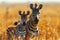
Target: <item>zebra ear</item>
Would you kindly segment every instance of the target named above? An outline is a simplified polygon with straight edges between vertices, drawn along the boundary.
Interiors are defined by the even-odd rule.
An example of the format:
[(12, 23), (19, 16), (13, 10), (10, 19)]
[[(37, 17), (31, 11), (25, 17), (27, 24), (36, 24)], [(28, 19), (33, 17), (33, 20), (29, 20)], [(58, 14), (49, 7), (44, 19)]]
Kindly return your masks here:
[(30, 11), (27, 11), (27, 15), (31, 14), (30, 13)]
[(30, 4), (30, 8), (33, 9), (33, 4)]
[(19, 15), (21, 15), (21, 11), (19, 11)]
[(38, 8), (39, 9), (41, 9), (43, 5), (41, 3)]

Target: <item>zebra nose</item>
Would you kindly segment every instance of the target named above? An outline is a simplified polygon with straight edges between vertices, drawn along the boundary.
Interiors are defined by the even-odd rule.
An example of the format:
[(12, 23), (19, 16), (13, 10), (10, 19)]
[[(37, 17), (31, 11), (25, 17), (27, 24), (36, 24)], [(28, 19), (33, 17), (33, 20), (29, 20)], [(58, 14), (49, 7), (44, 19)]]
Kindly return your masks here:
[(27, 22), (23, 22), (23, 25), (27, 24), (25, 23)]

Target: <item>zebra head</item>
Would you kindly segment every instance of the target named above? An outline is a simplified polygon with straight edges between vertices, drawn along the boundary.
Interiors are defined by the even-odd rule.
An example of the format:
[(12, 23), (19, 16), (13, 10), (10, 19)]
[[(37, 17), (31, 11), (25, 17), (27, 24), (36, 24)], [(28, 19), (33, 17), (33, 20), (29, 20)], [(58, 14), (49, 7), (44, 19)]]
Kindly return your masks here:
[[(34, 20), (37, 21), (39, 20), (39, 14), (40, 14), (39, 10), (42, 9), (42, 4), (39, 4), (39, 8), (36, 3), (35, 3), (34, 7), (33, 4), (30, 4), (30, 8), (32, 9), (32, 16), (30, 17)], [(35, 19), (33, 19), (33, 18), (34, 18)]]
[(21, 11), (19, 11), (19, 15), (21, 16), (21, 22), (24, 26), (27, 22), (27, 16), (28, 16), (30, 12), (28, 11), (27, 11), (26, 15), (24, 10), (23, 15)]

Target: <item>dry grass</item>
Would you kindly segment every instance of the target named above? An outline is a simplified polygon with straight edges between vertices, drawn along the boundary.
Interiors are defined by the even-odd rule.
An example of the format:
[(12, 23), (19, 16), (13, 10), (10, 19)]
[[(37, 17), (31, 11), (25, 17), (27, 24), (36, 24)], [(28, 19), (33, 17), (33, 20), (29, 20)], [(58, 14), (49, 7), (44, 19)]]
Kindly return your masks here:
[[(38, 40), (60, 40), (60, 5), (55, 4), (57, 5), (53, 4), (43, 4), (43, 7), (40, 14), (42, 14), (40, 16), (40, 20), (38, 25), (39, 33)], [(7, 27), (15, 27), (13, 24), (15, 21), (20, 20), (20, 17), (18, 13), (18, 10), (26, 11), (29, 10), (31, 11), (29, 7), (29, 5), (25, 4), (19, 4), (21, 5), (17, 4), (19, 5), (11, 5), (9, 6), (9, 10), (7, 14), (7, 10), (5, 5), (0, 5), (0, 35), (1, 33), (0, 37), (4, 37), (0, 40), (6, 40), (6, 34), (5, 36), (6, 32)], [(33, 40), (36, 40), (36, 38), (33, 38)], [(28, 17), (29, 19), (29, 16)], [(4, 36), (1, 36), (2, 35)]]

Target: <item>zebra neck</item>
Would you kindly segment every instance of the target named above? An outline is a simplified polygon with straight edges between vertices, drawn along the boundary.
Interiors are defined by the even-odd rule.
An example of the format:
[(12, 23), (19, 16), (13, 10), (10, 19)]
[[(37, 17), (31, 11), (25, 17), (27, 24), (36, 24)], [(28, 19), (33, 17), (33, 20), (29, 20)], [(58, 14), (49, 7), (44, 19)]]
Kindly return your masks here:
[(31, 20), (30, 22), (29, 22), (31, 27), (36, 28), (37, 24), (35, 24), (35, 22)]

